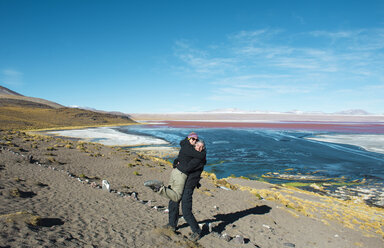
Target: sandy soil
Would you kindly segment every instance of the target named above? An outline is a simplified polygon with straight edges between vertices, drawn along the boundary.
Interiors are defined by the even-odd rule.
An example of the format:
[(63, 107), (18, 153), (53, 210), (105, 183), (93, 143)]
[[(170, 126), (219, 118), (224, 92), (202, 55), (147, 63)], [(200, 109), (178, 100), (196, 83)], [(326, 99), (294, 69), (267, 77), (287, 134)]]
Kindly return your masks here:
[[(143, 186), (144, 180), (157, 179), (167, 181), (170, 173), (170, 164), (165, 161), (118, 148), (43, 136), (31, 136), (18, 132), (0, 132), (0, 247), (203, 247), (327, 247), (331, 248), (356, 247), (384, 247), (384, 241), (381, 232), (383, 223), (373, 219), (371, 224), (380, 229), (366, 229), (355, 226), (346, 226), (342, 219), (325, 219), (308, 211), (303, 211), (275, 198), (266, 197), (265, 192), (272, 190), (276, 193), (290, 195), (301, 198), (305, 203), (323, 201), (320, 195), (313, 194), (307, 195), (298, 191), (288, 193), (287, 189), (260, 182), (238, 179), (228, 179), (229, 185), (225, 180), (218, 181), (208, 177), (202, 179), (202, 187), (194, 192), (194, 212), (197, 219), (201, 224), (210, 223), (212, 231), (208, 232), (196, 243), (189, 241), (188, 237), (190, 229), (181, 218), (176, 234), (161, 227), (168, 222), (166, 210), (168, 201)], [(104, 179), (110, 183), (111, 192), (100, 188)], [(237, 242), (236, 235), (244, 236), (244, 244)], [(374, 211), (373, 216), (382, 214), (379, 209)], [(229, 242), (225, 238), (225, 234), (229, 235)]]

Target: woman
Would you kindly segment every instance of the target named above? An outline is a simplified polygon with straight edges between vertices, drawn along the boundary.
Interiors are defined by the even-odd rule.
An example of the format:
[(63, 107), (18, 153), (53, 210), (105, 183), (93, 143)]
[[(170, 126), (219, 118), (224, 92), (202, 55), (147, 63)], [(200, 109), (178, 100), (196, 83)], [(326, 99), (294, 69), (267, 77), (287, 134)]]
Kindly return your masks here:
[(185, 183), (189, 174), (200, 169), (205, 165), (206, 161), (205, 162), (206, 153), (204, 147), (204, 142), (198, 140), (198, 136), (193, 131), (187, 138), (180, 142), (181, 149), (178, 156), (174, 162), (174, 168), (171, 173), (169, 183), (166, 188), (161, 181), (155, 180), (150, 180), (145, 182), (144, 185), (151, 188), (153, 191), (157, 192), (161, 195), (175, 202), (177, 202), (181, 200), (182, 195)]

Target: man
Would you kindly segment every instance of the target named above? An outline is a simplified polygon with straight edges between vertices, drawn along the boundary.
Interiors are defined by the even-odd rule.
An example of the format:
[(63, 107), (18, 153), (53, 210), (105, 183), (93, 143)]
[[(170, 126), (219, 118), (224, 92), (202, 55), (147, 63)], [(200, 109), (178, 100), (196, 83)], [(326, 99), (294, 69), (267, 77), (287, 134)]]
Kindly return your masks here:
[[(199, 184), (201, 174), (203, 170), (206, 163), (206, 158), (204, 157), (199, 164), (199, 165), (194, 168), (194, 170), (189, 172), (184, 188), (181, 199), (183, 216), (185, 220), (189, 225), (192, 231), (190, 238), (193, 241), (197, 241), (201, 236), (201, 230), (192, 212), (192, 198), (194, 190)], [(172, 230), (176, 230), (177, 225), (179, 216), (179, 208), (180, 202), (175, 202), (170, 200), (168, 210), (169, 208), (169, 221), (168, 225)], [(199, 139), (196, 143), (197, 149), (201, 151), (206, 153), (205, 149), (205, 145), (203, 141)]]
[[(204, 141), (199, 141), (196, 133), (192, 132), (183, 140), (180, 143), (181, 148), (178, 157), (175, 159), (173, 167), (178, 169), (172, 172), (177, 174), (171, 174), (170, 184), (175, 189), (169, 188), (165, 188), (162, 182), (155, 180), (150, 180), (145, 182), (144, 185), (154, 190), (171, 199), (169, 202), (169, 223), (165, 226), (175, 231), (178, 223), (180, 198), (182, 202), (182, 209), (184, 218), (189, 225), (192, 231), (191, 239), (194, 241), (198, 240), (201, 236), (201, 231), (192, 212), (192, 197), (194, 189), (199, 183), (201, 174), (206, 163), (206, 153)], [(174, 189), (179, 192), (180, 197), (173, 199), (169, 196), (173, 195), (177, 196)], [(186, 174), (187, 176), (186, 182), (184, 177), (180, 174)], [(177, 183), (171, 181), (176, 179)], [(183, 182), (183, 186), (181, 189), (181, 182)]]

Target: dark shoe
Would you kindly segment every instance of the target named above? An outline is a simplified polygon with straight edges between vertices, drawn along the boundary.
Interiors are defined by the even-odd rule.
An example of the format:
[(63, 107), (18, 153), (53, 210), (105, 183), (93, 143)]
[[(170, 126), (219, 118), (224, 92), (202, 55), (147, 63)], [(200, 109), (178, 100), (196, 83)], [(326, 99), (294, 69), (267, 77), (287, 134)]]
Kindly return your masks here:
[(194, 242), (198, 241), (201, 237), (201, 235), (199, 233), (195, 232), (193, 232), (189, 237), (190, 240)]
[(145, 182), (144, 181), (144, 186), (151, 188), (153, 191), (158, 192), (163, 185), (163, 182), (156, 180), (149, 180)]

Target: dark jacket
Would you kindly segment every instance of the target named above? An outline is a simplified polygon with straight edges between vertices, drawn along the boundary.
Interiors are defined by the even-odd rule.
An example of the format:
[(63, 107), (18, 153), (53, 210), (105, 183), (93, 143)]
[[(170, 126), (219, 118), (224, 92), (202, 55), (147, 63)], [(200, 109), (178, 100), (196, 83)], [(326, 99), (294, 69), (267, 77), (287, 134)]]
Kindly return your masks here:
[(200, 169), (190, 173), (187, 178), (187, 180), (184, 187), (187, 188), (192, 188), (199, 187), (198, 185), (201, 178), (201, 173), (203, 172), (206, 161), (201, 165)]
[(200, 180), (202, 171), (204, 170), (204, 166), (206, 163), (206, 149), (201, 152), (196, 151), (194, 147), (190, 144), (187, 138), (180, 142), (181, 150), (180, 148), (179, 156), (174, 160), (173, 167), (177, 167), (180, 171), (188, 175), (187, 182), (186, 180), (185, 187), (188, 188), (193, 188), (197, 186)]
[(203, 152), (196, 151), (194, 147), (190, 144), (187, 138), (180, 142), (181, 149), (177, 158), (174, 162), (174, 167), (177, 165), (178, 170), (188, 175), (193, 172), (202, 169), (206, 163), (206, 150), (201, 151)]

